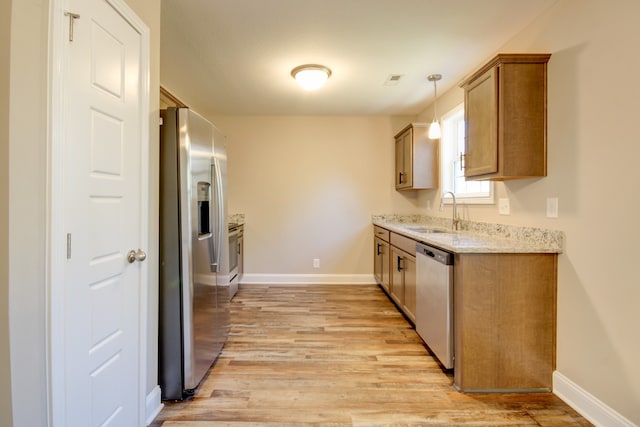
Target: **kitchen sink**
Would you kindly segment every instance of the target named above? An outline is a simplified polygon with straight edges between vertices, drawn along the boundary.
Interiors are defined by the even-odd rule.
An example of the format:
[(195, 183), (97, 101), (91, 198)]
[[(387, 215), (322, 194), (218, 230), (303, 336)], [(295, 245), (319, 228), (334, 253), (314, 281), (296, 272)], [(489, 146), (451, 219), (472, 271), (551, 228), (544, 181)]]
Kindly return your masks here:
[(442, 230), (431, 228), (424, 226), (404, 226), (404, 228), (410, 231), (416, 232), (419, 233), (440, 233), (445, 232)]

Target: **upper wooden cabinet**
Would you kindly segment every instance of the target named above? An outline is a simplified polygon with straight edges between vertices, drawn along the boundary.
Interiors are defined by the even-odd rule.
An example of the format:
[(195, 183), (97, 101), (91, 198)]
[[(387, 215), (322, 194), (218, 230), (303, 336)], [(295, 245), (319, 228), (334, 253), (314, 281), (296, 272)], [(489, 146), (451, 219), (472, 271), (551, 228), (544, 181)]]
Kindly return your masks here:
[(547, 63), (551, 54), (499, 54), (460, 85), (465, 90), (465, 119), (466, 133), (464, 166), (466, 180), (503, 180), (547, 176), (547, 140), (546, 136), (547, 118)]
[(427, 135), (428, 125), (423, 123), (411, 123), (398, 133), (395, 137), (395, 186), (396, 190), (405, 190), (428, 189), (437, 188), (437, 141), (430, 140)]

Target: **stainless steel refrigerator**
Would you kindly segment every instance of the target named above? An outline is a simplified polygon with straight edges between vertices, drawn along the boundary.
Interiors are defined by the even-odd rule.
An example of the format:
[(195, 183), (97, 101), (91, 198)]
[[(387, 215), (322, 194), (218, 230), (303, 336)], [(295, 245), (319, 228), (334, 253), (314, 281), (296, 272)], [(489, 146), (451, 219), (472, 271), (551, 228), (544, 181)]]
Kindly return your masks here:
[(159, 330), (159, 380), (163, 400), (180, 400), (191, 395), (219, 354), (227, 338), (230, 325), (229, 304), (229, 264), (226, 198), (226, 154), (223, 136), (210, 122), (188, 108), (169, 108), (162, 111), (160, 160), (160, 249)]

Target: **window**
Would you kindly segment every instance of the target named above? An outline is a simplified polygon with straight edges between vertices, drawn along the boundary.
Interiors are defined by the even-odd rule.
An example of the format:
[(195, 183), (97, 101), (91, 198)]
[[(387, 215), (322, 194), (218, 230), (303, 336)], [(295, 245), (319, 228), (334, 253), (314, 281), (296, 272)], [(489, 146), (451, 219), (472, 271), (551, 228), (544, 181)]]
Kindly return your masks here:
[[(441, 172), (442, 192), (452, 191), (455, 195), (458, 203), (475, 204), (494, 204), (493, 187), (493, 181), (467, 181), (464, 176), (464, 172), (461, 167), (460, 159), (465, 149), (465, 138), (464, 105), (461, 104), (442, 117), (441, 162)], [(451, 203), (451, 198), (445, 198), (445, 203)]]

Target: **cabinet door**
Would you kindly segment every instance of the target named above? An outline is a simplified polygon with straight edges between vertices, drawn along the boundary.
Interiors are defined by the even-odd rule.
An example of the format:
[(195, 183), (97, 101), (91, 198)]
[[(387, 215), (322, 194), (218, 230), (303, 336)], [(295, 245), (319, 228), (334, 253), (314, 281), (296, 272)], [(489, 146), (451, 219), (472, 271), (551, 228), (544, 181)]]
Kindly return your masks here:
[(409, 188), (413, 186), (413, 132), (411, 128), (409, 128), (402, 134), (396, 137), (395, 144), (396, 178), (396, 188)]
[(395, 139), (395, 188), (402, 188), (403, 185), (405, 172), (404, 171), (404, 140), (402, 136), (400, 136)]
[(238, 238), (238, 268), (237, 266), (238, 272), (238, 277), (241, 277), (243, 273), (244, 269), (244, 263), (243, 256), (244, 252), (243, 245), (243, 236), (241, 233)]
[(382, 254), (381, 265), (381, 280), (380, 285), (389, 293), (390, 281), (390, 268), (391, 256), (390, 247), (389, 243), (381, 240), (381, 250)]
[(382, 240), (376, 237), (374, 240), (374, 276), (377, 283), (382, 284), (382, 265), (383, 253)]
[(404, 167), (403, 186), (408, 188), (413, 187), (413, 166), (414, 162), (413, 155), (413, 131), (410, 127), (402, 136), (403, 142), (403, 153), (402, 151)]
[(465, 140), (465, 177), (471, 177), (498, 172), (498, 137), (497, 133), (498, 121), (497, 94), (497, 70), (494, 66), (472, 84), (465, 89), (465, 123), (466, 127)]
[(416, 258), (405, 254), (403, 259), (404, 267), (404, 304), (403, 306), (405, 314), (415, 323), (416, 302), (416, 286), (417, 282), (416, 275)]
[(390, 295), (400, 307), (404, 307), (404, 270), (406, 263), (404, 260), (404, 253), (394, 247), (391, 247), (391, 272)]
[(381, 239), (376, 237), (374, 240), (374, 275), (377, 282), (389, 293), (389, 285), (390, 255), (389, 244)]

